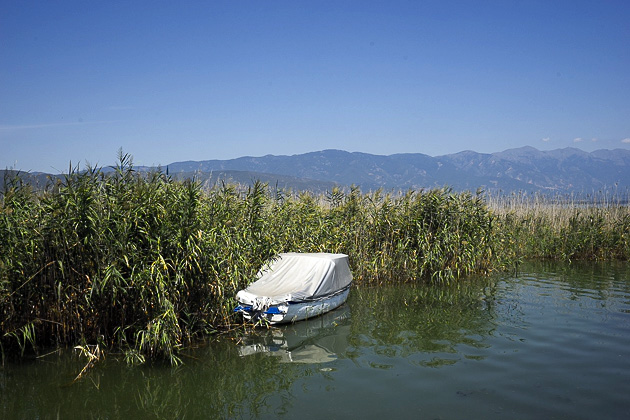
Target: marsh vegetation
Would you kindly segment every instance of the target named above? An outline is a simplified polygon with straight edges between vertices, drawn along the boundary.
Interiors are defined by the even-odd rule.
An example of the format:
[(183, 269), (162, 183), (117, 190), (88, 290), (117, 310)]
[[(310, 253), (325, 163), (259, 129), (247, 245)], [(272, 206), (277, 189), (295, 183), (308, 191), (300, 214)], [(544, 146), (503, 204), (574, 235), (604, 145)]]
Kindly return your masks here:
[(509, 234), (511, 243), (509, 252), (518, 259), (583, 260), (597, 261), (630, 259), (630, 211), (628, 191), (622, 192), (601, 191), (583, 195), (512, 194), (487, 198), (488, 207), (501, 223), (500, 230)]
[(101, 354), (101, 350), (112, 349), (123, 352), (128, 363), (140, 363), (147, 359), (164, 359), (178, 364), (181, 349), (202, 337), (230, 327), (236, 321), (231, 312), (236, 292), (250, 282), (263, 263), (280, 252), (341, 252), (349, 255), (356, 286), (401, 282), (454, 282), (472, 274), (483, 274), (512, 268), (524, 258), (595, 259), (627, 259), (630, 255), (630, 210), (620, 203), (589, 208), (522, 203), (520, 207), (487, 199), (482, 193), (457, 193), (447, 189), (393, 193), (335, 189), (324, 195), (282, 191), (258, 182), (250, 187), (219, 185), (209, 191), (193, 180), (175, 181), (163, 172), (140, 173), (134, 170), (131, 157), (121, 154), (113, 173), (94, 167), (82, 172), (76, 169), (39, 191), (15, 178), (6, 178), (0, 201), (0, 352), (2, 358), (38, 353), (49, 347), (75, 345), (90, 354)]

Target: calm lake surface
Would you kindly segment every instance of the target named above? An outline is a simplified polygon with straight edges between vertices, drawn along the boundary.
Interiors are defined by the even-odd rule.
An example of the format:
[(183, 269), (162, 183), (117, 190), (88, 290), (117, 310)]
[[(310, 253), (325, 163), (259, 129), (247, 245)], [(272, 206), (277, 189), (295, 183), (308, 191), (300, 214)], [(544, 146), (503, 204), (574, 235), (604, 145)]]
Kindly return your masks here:
[(312, 419), (387, 418), (394, 416), (417, 419), (630, 419), (630, 264), (580, 264), (526, 263), (516, 273), (469, 281), (455, 286), (393, 286), (353, 289), (346, 305), (323, 317), (234, 339), (221, 339), (186, 354), (183, 367), (157, 366), (128, 367), (111, 355), (77, 382), (72, 382), (86, 362), (73, 352), (57, 353), (32, 361), (0, 367), (0, 417), (7, 419), (69, 418), (208, 418)]

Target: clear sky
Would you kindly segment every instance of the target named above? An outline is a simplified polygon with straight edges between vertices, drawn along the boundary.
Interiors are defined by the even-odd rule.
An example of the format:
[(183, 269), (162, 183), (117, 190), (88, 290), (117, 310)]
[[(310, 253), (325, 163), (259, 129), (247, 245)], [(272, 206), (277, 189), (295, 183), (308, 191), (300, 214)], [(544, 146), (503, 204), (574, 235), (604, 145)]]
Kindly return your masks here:
[(137, 165), (154, 165), (186, 160), (228, 159), (243, 156), (288, 155), (333, 148), (377, 154), (422, 153), (435, 156), (469, 150), (492, 152), (529, 145), (544, 150), (576, 146), (585, 150), (630, 148), (630, 1), (529, 0), (463, 1), (340, 1), (238, 1), (58, 1), (0, 0), (0, 166), (30, 171), (61, 172), (70, 164), (113, 165), (119, 148), (132, 155)]

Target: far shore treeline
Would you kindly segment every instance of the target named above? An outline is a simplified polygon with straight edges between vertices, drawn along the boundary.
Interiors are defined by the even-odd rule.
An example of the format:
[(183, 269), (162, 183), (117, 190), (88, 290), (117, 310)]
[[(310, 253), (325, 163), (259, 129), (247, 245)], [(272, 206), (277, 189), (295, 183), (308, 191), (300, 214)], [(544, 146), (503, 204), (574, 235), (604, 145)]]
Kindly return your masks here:
[(381, 191), (363, 193), (357, 188), (333, 190), (321, 195), (283, 191), (259, 182), (250, 187), (219, 185), (207, 191), (195, 180), (176, 181), (163, 172), (142, 173), (134, 171), (131, 156), (121, 154), (114, 172), (93, 168), (84, 171), (72, 170), (43, 189), (34, 189), (17, 177), (6, 177), (0, 197), (0, 355), (1, 359), (36, 354), (57, 346), (79, 346), (83, 349), (111, 350), (124, 353), (127, 362), (136, 363), (149, 359), (164, 359), (177, 364), (181, 349), (238, 321), (232, 313), (235, 293), (249, 283), (264, 262), (281, 252), (331, 252), (348, 254), (357, 287), (396, 282), (461, 282), (467, 276), (515, 268), (520, 260), (532, 258), (610, 260), (630, 260), (630, 211), (627, 204), (611, 200), (594, 206), (525, 199), (517, 196), (492, 198), (482, 193), (456, 193), (446, 188), (385, 194)]

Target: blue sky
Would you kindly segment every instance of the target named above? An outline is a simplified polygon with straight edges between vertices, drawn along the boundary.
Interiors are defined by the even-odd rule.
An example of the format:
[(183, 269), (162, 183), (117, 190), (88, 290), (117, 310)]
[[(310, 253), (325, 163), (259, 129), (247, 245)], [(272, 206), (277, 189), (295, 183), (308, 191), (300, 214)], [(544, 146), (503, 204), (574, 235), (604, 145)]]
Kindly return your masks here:
[(585, 150), (630, 148), (630, 1), (558, 1), (342, 1), (42, 1), (0, 0), (0, 166), (30, 171), (61, 172), (70, 164), (113, 165), (119, 148), (132, 155), (137, 165), (167, 164), (176, 161), (236, 158), (240, 156), (289, 155), (332, 148), (378, 154), (423, 153), (434, 156), (469, 150), (492, 152), (529, 145), (544, 150), (576, 146)]

